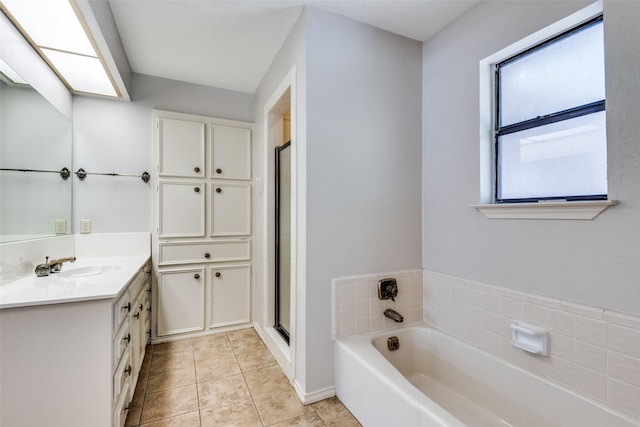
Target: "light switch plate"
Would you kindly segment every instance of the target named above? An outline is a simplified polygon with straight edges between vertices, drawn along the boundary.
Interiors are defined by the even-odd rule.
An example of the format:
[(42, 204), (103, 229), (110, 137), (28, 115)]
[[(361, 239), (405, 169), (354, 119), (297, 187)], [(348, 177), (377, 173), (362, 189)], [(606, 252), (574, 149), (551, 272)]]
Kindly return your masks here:
[(80, 222), (80, 232), (83, 234), (87, 234), (91, 233), (91, 220), (89, 219), (81, 219)]
[(66, 234), (67, 230), (67, 228), (66, 219), (56, 219), (55, 222), (55, 234)]

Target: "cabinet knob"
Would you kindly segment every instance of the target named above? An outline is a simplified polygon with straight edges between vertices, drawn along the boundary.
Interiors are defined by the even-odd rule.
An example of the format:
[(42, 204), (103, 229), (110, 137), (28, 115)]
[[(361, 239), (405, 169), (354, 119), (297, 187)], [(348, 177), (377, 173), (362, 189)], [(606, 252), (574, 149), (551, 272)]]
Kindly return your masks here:
[(200, 192), (200, 188), (198, 187), (194, 187), (194, 192), (198, 193)]
[(129, 303), (123, 306), (122, 309), (123, 310), (125, 310), (126, 309), (129, 313), (131, 309), (131, 304), (129, 301)]
[(143, 306), (145, 305), (141, 304), (140, 303), (139, 310), (141, 310), (145, 307)]
[(222, 189), (218, 187), (218, 189), (217, 187), (215, 191), (218, 193), (221, 193), (222, 191)]
[(138, 312), (132, 316), (135, 317), (133, 318), (139, 319), (140, 315), (140, 313)]
[(215, 277), (221, 277), (221, 273), (219, 272), (215, 272)]
[(194, 170), (197, 174), (198, 173), (200, 172), (200, 168), (196, 166), (195, 168), (194, 166)]
[(199, 279), (200, 277), (201, 276), (197, 273), (193, 275), (194, 279)]
[(216, 170), (217, 175), (218, 174), (222, 174), (222, 169), (218, 168)]
[(210, 252), (209, 254), (208, 252), (204, 254), (204, 257), (208, 259), (209, 258), (211, 257)]
[(131, 339), (131, 335), (129, 334), (126, 335), (128, 336), (123, 337), (123, 341), (127, 341), (125, 342), (130, 343)]
[(129, 366), (123, 371), (128, 375), (131, 375), (132, 369), (131, 365), (127, 365)]

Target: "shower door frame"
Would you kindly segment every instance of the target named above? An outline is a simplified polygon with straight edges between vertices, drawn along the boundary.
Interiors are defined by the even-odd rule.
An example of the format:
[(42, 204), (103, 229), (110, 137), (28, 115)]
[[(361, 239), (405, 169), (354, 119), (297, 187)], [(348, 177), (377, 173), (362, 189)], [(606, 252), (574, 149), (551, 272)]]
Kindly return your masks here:
[[(291, 147), (291, 140), (282, 145), (275, 147), (275, 204), (275, 252), (275, 258), (274, 262), (275, 278), (274, 284), (275, 289), (274, 328), (282, 337), (289, 346), (290, 342), (290, 331), (288, 331), (281, 325), (280, 318), (280, 193), (280, 152)], [(291, 299), (291, 289), (289, 293)], [(291, 288), (291, 279), (289, 285)]]

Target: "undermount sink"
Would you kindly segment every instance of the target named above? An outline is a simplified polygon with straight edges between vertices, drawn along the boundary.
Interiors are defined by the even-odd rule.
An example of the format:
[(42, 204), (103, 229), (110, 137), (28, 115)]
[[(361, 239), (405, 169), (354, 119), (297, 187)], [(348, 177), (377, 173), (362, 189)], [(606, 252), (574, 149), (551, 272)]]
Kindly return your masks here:
[(95, 266), (88, 266), (75, 268), (71, 268), (67, 269), (55, 274), (61, 277), (65, 277), (72, 278), (92, 276), (98, 275), (119, 270), (122, 266), (114, 265), (99, 265)]

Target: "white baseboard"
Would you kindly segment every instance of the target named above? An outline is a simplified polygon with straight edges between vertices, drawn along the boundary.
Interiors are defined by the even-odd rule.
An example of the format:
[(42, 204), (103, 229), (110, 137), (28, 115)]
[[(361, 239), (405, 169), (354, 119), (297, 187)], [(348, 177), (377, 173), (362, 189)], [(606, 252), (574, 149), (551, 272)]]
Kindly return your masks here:
[(309, 393), (305, 393), (301, 388), (298, 382), (295, 380), (293, 385), (297, 395), (301, 402), (305, 405), (311, 404), (331, 397), (335, 396), (336, 394), (335, 386), (326, 387), (326, 388), (314, 391)]

